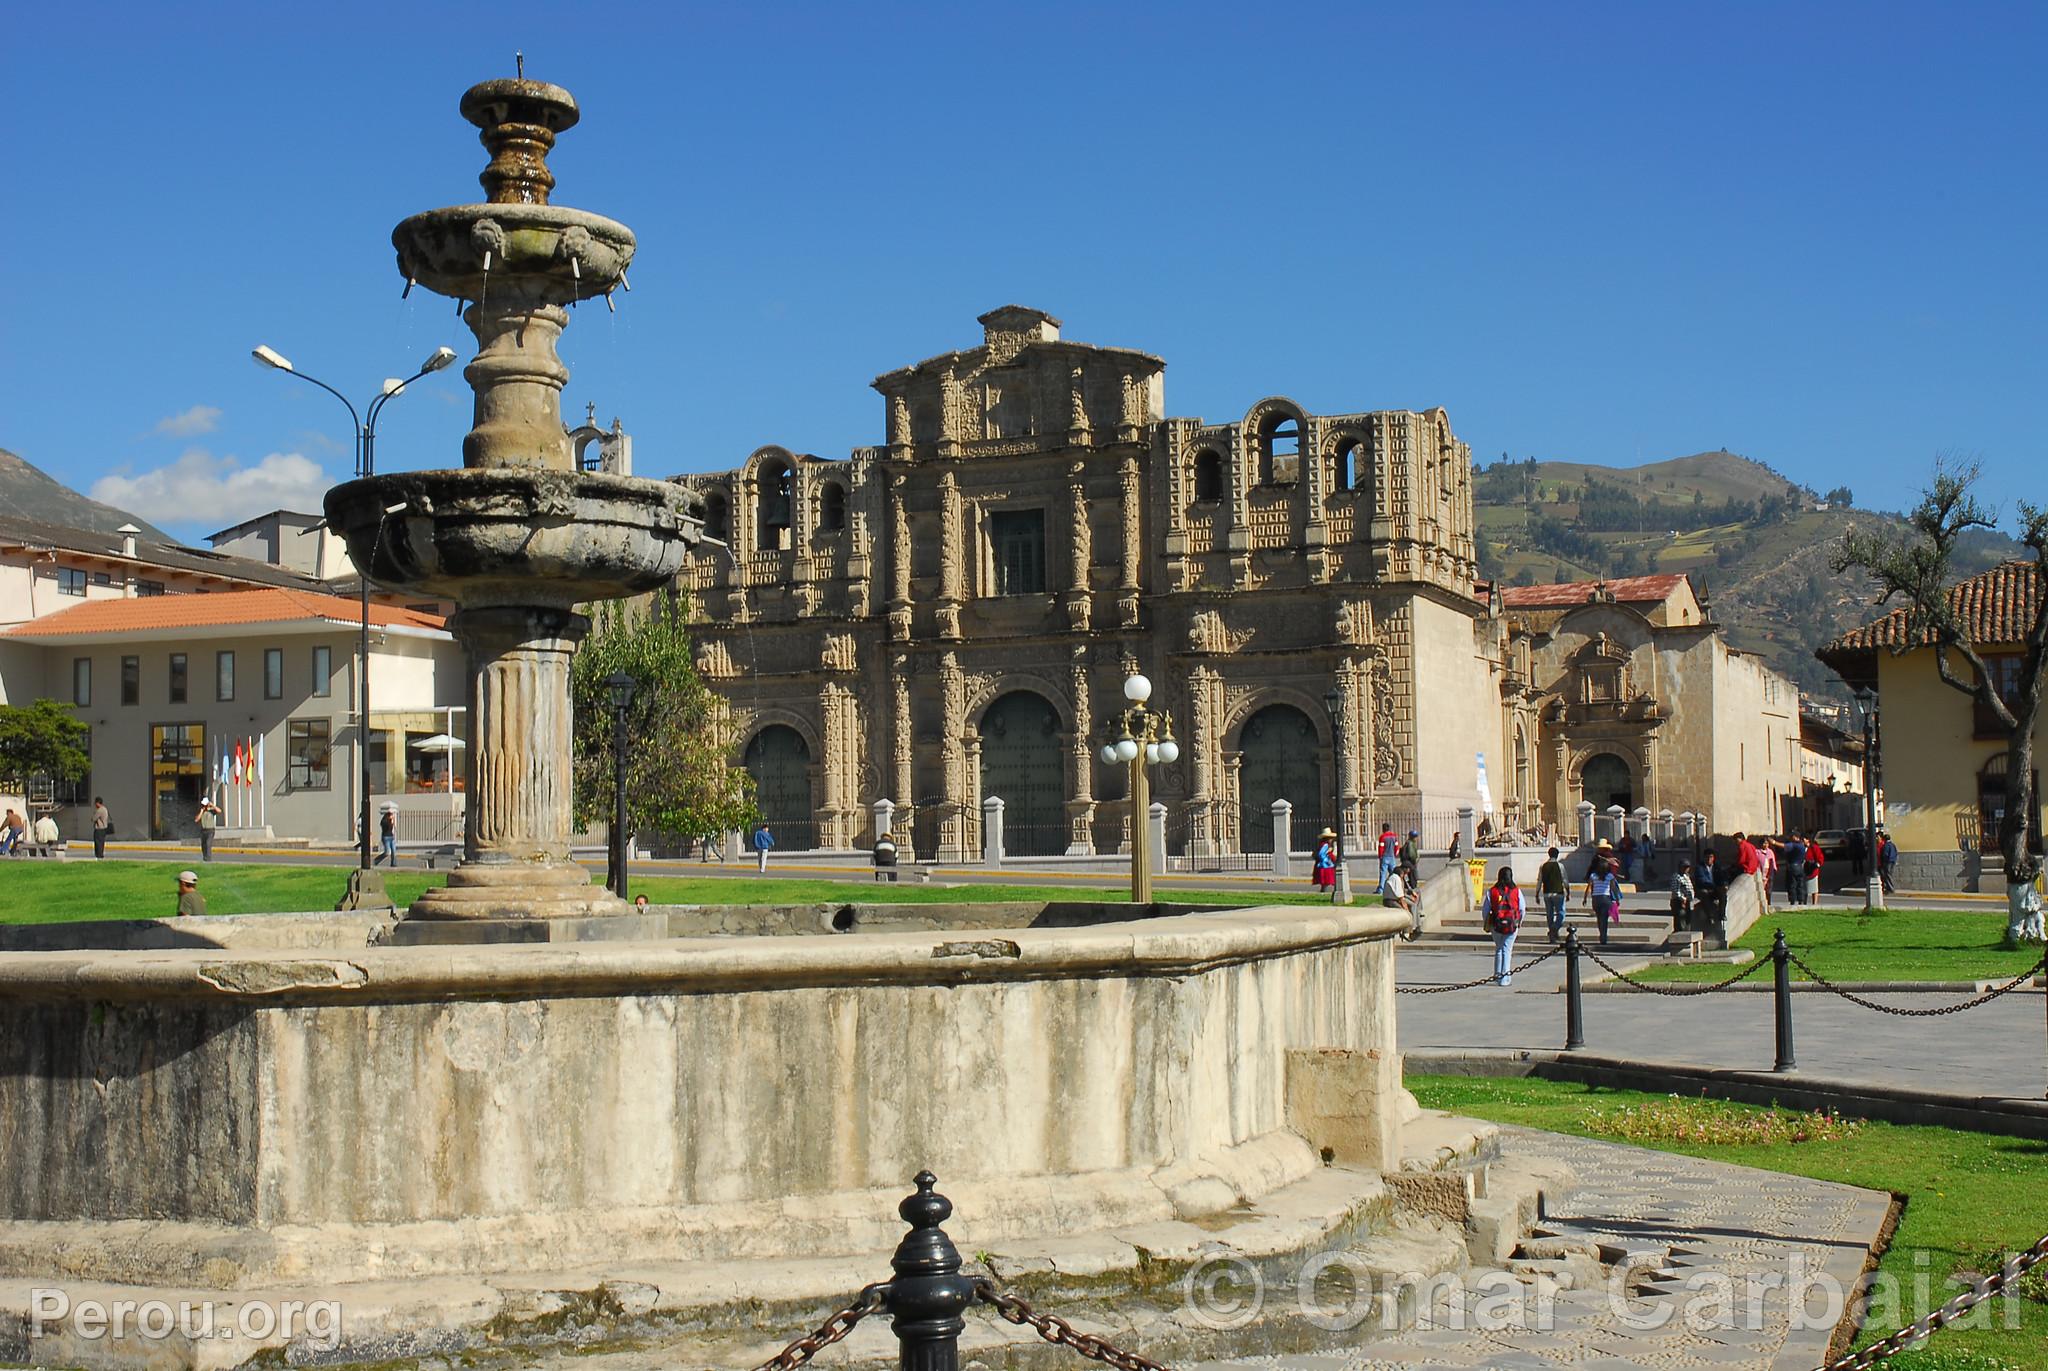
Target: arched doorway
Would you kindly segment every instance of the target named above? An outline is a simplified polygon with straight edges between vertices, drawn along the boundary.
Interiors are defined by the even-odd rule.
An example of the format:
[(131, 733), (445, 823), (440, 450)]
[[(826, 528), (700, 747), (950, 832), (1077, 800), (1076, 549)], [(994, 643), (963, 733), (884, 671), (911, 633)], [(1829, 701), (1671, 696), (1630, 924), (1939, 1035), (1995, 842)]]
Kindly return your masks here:
[(771, 725), (754, 736), (745, 749), (742, 766), (754, 778), (756, 803), (780, 850), (808, 850), (816, 847), (816, 825), (812, 807), (810, 773), (811, 759), (807, 743), (795, 729), (786, 725)]
[(1050, 702), (1030, 691), (1016, 691), (998, 698), (983, 715), (980, 726), (982, 745), (982, 797), (1000, 797), (1004, 802), (1004, 848), (1007, 855), (1036, 856), (1064, 854), (1070, 842), (1065, 806), (1064, 769), (1059, 717)]
[(1294, 807), (1289, 850), (1309, 851), (1323, 824), (1323, 788), (1320, 763), (1321, 740), (1308, 716), (1293, 706), (1278, 703), (1260, 710), (1245, 723), (1240, 735), (1240, 851), (1270, 853), (1273, 849), (1272, 804), (1283, 797)]
[(1583, 799), (1602, 811), (1617, 804), (1625, 811), (1634, 810), (1633, 775), (1631, 768), (1623, 758), (1611, 753), (1598, 753), (1587, 758), (1581, 772), (1581, 792)]

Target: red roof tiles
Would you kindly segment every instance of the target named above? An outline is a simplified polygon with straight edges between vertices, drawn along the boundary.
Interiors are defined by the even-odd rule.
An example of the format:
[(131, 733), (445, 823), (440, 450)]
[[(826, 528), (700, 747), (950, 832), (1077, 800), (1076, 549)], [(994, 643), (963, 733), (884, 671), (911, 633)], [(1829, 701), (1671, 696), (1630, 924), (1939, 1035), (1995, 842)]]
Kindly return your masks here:
[[(2043, 579), (2035, 562), (2014, 560), (1957, 583), (1948, 591), (1948, 601), (1970, 642), (1978, 646), (2023, 643), (2032, 626), (2043, 592)], [(1871, 623), (1845, 633), (1819, 650), (1816, 655), (1840, 669), (1835, 657), (1885, 650), (1904, 650), (1931, 644), (1934, 639), (1924, 631), (1917, 635), (1908, 634), (1908, 610), (1902, 606)]]
[(1595, 591), (1604, 587), (1620, 603), (1659, 603), (1673, 594), (1686, 579), (1683, 574), (1658, 574), (1614, 579), (1502, 588), (1502, 604), (1511, 609), (1563, 608), (1592, 602)]
[[(119, 635), (168, 629), (294, 623), (320, 619), (344, 627), (361, 623), (358, 601), (326, 594), (274, 588), (199, 594), (186, 594), (90, 600), (9, 628), (1, 636), (44, 637), (54, 635)], [(437, 630), (445, 628), (443, 617), (412, 610), (371, 604), (369, 621), (376, 626)]]

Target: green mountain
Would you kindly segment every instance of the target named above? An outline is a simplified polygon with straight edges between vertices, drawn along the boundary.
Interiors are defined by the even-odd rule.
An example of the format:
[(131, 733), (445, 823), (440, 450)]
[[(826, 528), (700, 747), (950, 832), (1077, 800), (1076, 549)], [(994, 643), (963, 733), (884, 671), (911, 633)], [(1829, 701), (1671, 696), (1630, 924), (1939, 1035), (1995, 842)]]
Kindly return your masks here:
[(125, 524), (134, 524), (147, 539), (173, 544), (176, 540), (137, 516), (81, 495), (12, 452), (0, 448), (0, 514), (52, 524), (110, 534)]
[[(1484, 569), (1512, 585), (1673, 572), (1690, 573), (1733, 646), (1754, 652), (1809, 693), (1845, 698), (1840, 681), (1811, 654), (1830, 638), (1877, 615), (1875, 589), (1861, 576), (1838, 576), (1828, 568), (1829, 555), (1847, 527), (1876, 521), (1902, 528), (1898, 515), (1855, 508), (1852, 490), (1814, 492), (1754, 459), (1719, 450), (1624, 469), (1584, 463), (1503, 459), (1477, 469), (1475, 492)], [(1972, 574), (2019, 552), (2018, 546), (1999, 534), (1970, 539), (1961, 574)]]

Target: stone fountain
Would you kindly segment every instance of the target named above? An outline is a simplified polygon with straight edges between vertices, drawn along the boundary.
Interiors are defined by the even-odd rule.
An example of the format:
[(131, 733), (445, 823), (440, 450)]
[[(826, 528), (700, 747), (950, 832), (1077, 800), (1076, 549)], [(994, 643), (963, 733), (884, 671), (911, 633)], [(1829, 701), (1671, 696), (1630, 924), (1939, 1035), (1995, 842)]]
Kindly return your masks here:
[(475, 394), (473, 427), (463, 442), (463, 468), (373, 476), (337, 486), (325, 498), (327, 521), (346, 540), (356, 564), (377, 584), (455, 601), (449, 626), (465, 652), (472, 737), (468, 757), (464, 857), (444, 888), (428, 892), (409, 912), (422, 919), (553, 918), (624, 912), (569, 856), (572, 725), (569, 688), (571, 658), (590, 624), (577, 606), (649, 591), (669, 581), (702, 531), (685, 491), (670, 483), (580, 472), (560, 414), (560, 394), (569, 374), (555, 351), (572, 305), (622, 286), (636, 246), (632, 232), (611, 219), (549, 203), (554, 180), (545, 160), (557, 136), (578, 122), (578, 107), (568, 90), (522, 77), (478, 83), (460, 101), (492, 159), (480, 177), (488, 202), (426, 211), (402, 221), (393, 232), (399, 270), (408, 283), (459, 301), (480, 349), (464, 373)]

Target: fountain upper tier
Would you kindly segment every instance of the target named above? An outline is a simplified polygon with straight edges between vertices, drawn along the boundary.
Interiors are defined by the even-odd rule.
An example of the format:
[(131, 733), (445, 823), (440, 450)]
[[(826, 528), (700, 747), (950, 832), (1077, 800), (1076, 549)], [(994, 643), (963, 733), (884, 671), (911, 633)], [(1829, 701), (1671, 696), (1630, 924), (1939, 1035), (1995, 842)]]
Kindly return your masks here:
[(464, 94), (461, 113), (481, 129), (481, 140), (493, 157), (480, 178), (489, 202), (427, 211), (404, 220), (392, 233), (402, 275), (432, 291), (457, 299), (488, 299), (493, 290), (515, 305), (563, 305), (605, 294), (622, 280), (635, 252), (635, 238), (625, 226), (601, 216), (548, 203), (555, 180), (545, 161), (557, 134), (575, 125), (580, 115), (573, 97), (561, 87), (518, 77), (482, 82)]

